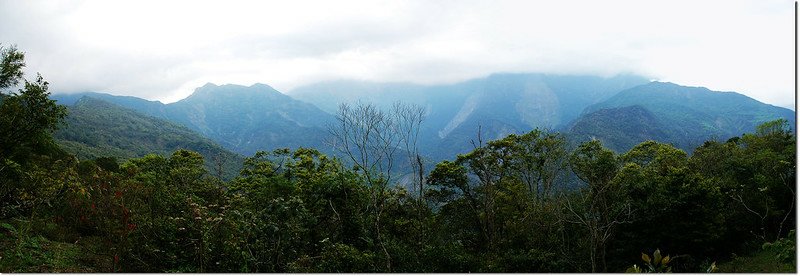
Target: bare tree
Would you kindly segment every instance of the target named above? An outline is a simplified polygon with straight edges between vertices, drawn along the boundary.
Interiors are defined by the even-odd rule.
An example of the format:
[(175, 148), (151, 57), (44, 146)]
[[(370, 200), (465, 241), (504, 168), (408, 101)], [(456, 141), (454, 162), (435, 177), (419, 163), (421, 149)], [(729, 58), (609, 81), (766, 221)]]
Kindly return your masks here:
[(425, 199), (425, 176), (423, 159), (418, 146), (421, 125), (426, 115), (425, 109), (421, 106), (414, 104), (403, 103), (398, 101), (393, 104), (392, 109), (392, 114), (396, 122), (396, 130), (400, 138), (403, 149), (406, 154), (409, 167), (411, 171), (411, 183), (412, 190), (416, 189), (418, 193), (417, 204), (417, 213), (419, 221), (419, 234), (418, 245), (421, 246), (425, 235), (422, 222), (424, 218), (423, 208), (427, 203)]
[(391, 179), (391, 171), (394, 165), (395, 153), (400, 143), (400, 139), (396, 132), (396, 123), (394, 118), (379, 109), (375, 105), (358, 102), (353, 106), (346, 103), (340, 104), (336, 117), (336, 124), (327, 128), (332, 135), (331, 146), (346, 157), (365, 178), (370, 187), (384, 188)]
[(344, 103), (340, 104), (336, 117), (336, 124), (328, 128), (333, 140), (330, 144), (347, 158), (363, 176), (370, 188), (370, 203), (374, 218), (374, 228), (376, 239), (385, 255), (387, 271), (391, 271), (391, 258), (381, 237), (381, 220), (386, 198), (385, 194), (386, 188), (391, 179), (395, 153), (400, 143), (395, 118), (385, 113), (372, 104), (357, 102), (354, 106)]
[(384, 208), (386, 187), (391, 183), (397, 150), (405, 150), (414, 177), (415, 187), (419, 188), (421, 201), (424, 197), (424, 181), (423, 160), (417, 145), (419, 138), (421, 124), (425, 116), (425, 109), (416, 105), (396, 102), (388, 113), (381, 110), (374, 105), (361, 102), (357, 102), (354, 106), (343, 102), (340, 106), (336, 115), (337, 121), (328, 128), (332, 138), (331, 145), (339, 152), (344, 155), (363, 176), (370, 188), (370, 198), (371, 208), (375, 216), (375, 226), (376, 239), (385, 253), (387, 270), (391, 271), (390, 257), (381, 238), (381, 219)]
[(408, 104), (400, 102), (394, 102), (392, 109), (392, 114), (395, 118), (397, 130), (400, 137), (401, 143), (406, 154), (413, 178), (414, 186), (418, 191), (419, 201), (424, 203), (424, 187), (425, 181), (424, 174), (424, 165), (423, 158), (418, 147), (418, 143), (421, 125), (426, 115), (425, 109), (421, 106), (414, 104)]

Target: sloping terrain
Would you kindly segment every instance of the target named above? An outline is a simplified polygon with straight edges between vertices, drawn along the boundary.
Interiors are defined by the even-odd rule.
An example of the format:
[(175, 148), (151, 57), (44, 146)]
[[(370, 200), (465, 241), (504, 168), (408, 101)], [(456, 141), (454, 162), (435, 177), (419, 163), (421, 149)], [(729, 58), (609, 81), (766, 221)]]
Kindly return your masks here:
[(223, 177), (229, 178), (238, 173), (243, 160), (242, 156), (231, 152), (199, 134), (185, 127), (167, 121), (142, 114), (130, 109), (87, 96), (78, 100), (68, 107), (69, 114), (66, 118), (66, 124), (57, 131), (54, 136), (62, 147), (82, 159), (88, 159), (100, 157), (115, 157), (121, 160), (143, 156), (149, 153), (168, 155), (179, 149), (186, 149), (198, 152), (207, 157), (206, 166), (212, 174), (216, 174), (218, 169), (217, 160), (222, 163)]
[(689, 152), (706, 140), (712, 139), (725, 140), (749, 132), (753, 132), (758, 124), (777, 119), (786, 119), (794, 130), (795, 120), (795, 113), (791, 110), (762, 103), (746, 96), (733, 92), (719, 92), (700, 87), (690, 87), (661, 82), (654, 82), (622, 91), (605, 101), (587, 107), (583, 115), (570, 125), (569, 132), (583, 138), (596, 137), (602, 140), (617, 151), (627, 151), (631, 146), (650, 139), (670, 143)]

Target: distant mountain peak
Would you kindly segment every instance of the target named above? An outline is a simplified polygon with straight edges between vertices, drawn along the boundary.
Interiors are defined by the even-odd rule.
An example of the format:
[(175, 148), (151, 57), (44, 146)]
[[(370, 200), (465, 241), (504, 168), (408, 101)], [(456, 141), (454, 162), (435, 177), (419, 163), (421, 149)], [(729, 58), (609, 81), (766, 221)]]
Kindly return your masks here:
[(643, 85), (651, 88), (662, 89), (679, 90), (689, 92), (700, 91), (704, 92), (727, 93), (731, 93), (724, 91), (714, 91), (702, 86), (692, 86), (682, 85), (671, 82), (655, 81)]
[[(679, 86), (679, 85), (672, 82), (666, 81), (659, 81), (655, 80), (657, 81), (653, 81), (649, 84), (656, 85), (673, 86)], [(687, 87), (689, 86), (684, 86)]]
[(222, 98), (236, 98), (247, 97), (252, 99), (257, 98), (267, 98), (274, 99), (284, 97), (286, 96), (267, 84), (258, 83), (248, 86), (233, 84), (216, 85), (212, 83), (208, 83), (203, 86), (195, 89), (195, 90), (190, 96), (179, 101), (180, 102), (193, 102), (198, 101), (207, 102), (221, 99)]
[(72, 105), (77, 106), (82, 106), (92, 104), (103, 105), (107, 105), (112, 104), (105, 101), (96, 98), (91, 96), (92, 95), (83, 95), (78, 98), (78, 100)]
[(246, 85), (227, 83), (229, 84), (223, 84), (219, 85), (211, 82), (209, 82), (198, 88), (196, 90), (204, 89), (221, 88), (219, 87), (228, 88), (247, 88), (260, 89), (275, 90), (274, 88), (267, 84), (261, 83), (255, 83), (249, 86), (244, 86)]
[(254, 83), (254, 84), (249, 87), (252, 88), (259, 88), (271, 90), (276, 91), (278, 90), (275, 89), (269, 85), (262, 83)]

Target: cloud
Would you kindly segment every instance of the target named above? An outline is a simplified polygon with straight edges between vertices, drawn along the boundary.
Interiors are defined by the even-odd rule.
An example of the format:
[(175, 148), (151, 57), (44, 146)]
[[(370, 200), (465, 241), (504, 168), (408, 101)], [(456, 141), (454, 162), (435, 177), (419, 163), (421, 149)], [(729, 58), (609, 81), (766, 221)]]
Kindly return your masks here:
[(29, 71), (41, 71), (56, 92), (101, 91), (167, 101), (179, 100), (206, 82), (251, 84), (257, 82), (267, 83), (283, 91), (316, 81), (345, 78), (379, 81), (404, 81), (430, 84), (460, 81), (497, 72), (542, 72), (605, 75), (635, 73), (658, 79), (719, 90), (737, 91), (771, 104), (792, 107), (794, 103), (793, 86), (793, 2), (781, 0), (727, 1), (567, 1), (213, 1), (78, 1), (58, 2), (10, 1), (0, 2), (0, 36), (27, 53)]

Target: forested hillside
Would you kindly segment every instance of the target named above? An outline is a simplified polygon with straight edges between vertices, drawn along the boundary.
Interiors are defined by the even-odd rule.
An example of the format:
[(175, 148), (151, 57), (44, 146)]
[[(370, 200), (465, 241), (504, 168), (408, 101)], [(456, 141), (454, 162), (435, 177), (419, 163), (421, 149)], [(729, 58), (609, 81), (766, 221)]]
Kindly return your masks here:
[[(98, 137), (141, 127), (163, 130), (150, 124), (158, 123), (101, 101), (85, 98), (69, 109), (48, 98), (48, 84), (40, 75), (33, 81), (23, 80), (24, 55), (12, 47), (1, 50), (0, 100), (0, 272), (522, 272), (795, 272), (796, 137), (786, 119), (769, 121), (725, 141), (708, 140), (690, 153), (665, 143), (646, 141), (618, 154), (595, 138), (572, 147), (563, 133), (538, 129), (493, 139), (476, 137), (469, 151), (436, 163), (434, 169), (426, 172), (416, 134), (424, 110), (412, 105), (397, 105), (388, 113), (368, 104), (345, 105), (340, 111), (338, 123), (330, 126), (338, 159), (311, 148), (265, 149), (247, 157), (235, 178), (225, 181), (206, 168), (205, 161), (214, 157), (181, 148), (167, 155), (151, 154), (121, 162), (103, 157), (88, 160), (69, 153), (57, 143), (53, 133), (62, 127), (65, 135), (99, 147), (131, 140), (99, 141), (70, 132), (63, 124), (96, 124)], [(409, 189), (398, 186), (393, 167), (412, 171)], [(640, 107), (620, 111), (647, 117)], [(112, 122), (105, 126), (103, 120), (89, 120), (105, 116)]]
[(593, 137), (601, 140), (619, 152), (627, 151), (634, 145), (647, 140), (655, 140), (673, 145), (690, 153), (695, 147), (702, 145), (704, 141), (714, 139), (723, 141), (755, 130), (758, 125), (776, 119), (787, 120), (789, 128), (794, 131), (795, 121), (795, 113), (791, 110), (762, 103), (738, 93), (713, 91), (702, 87), (688, 87), (671, 83), (654, 82), (621, 91), (609, 99), (587, 107), (581, 116), (569, 127), (569, 132), (580, 138), (586, 139)]
[[(582, 116), (574, 122), (569, 133), (575, 140), (599, 139), (608, 147), (618, 152), (622, 152), (633, 147), (642, 141), (652, 140), (659, 141), (676, 141), (673, 137), (663, 130), (663, 127), (656, 116), (646, 109), (638, 105), (624, 107), (601, 109)], [(677, 143), (677, 145), (683, 146), (683, 143)]]
[(128, 109), (88, 96), (85, 96), (67, 108), (68, 113), (65, 119), (65, 123), (59, 130), (54, 133), (54, 137), (64, 150), (83, 160), (104, 157), (113, 157), (122, 162), (132, 158), (139, 157), (152, 153), (163, 155), (168, 155), (179, 149), (186, 149), (198, 152), (208, 157), (205, 161), (206, 168), (216, 176), (226, 179), (232, 179), (241, 168), (244, 157), (230, 152), (206, 138), (184, 127), (162, 120), (144, 115)]
[(327, 132), (325, 126), (334, 120), (333, 116), (318, 109), (310, 104), (295, 100), (263, 84), (256, 84), (248, 87), (237, 85), (215, 85), (209, 83), (195, 90), (193, 94), (178, 102), (166, 104), (130, 97), (88, 92), (69, 95), (57, 95), (52, 97), (60, 103), (70, 105), (87, 96), (113, 103), (153, 117), (163, 119), (190, 129), (201, 134), (229, 150), (239, 154), (250, 155), (261, 149), (284, 147), (323, 147)]

